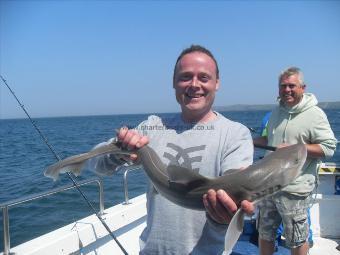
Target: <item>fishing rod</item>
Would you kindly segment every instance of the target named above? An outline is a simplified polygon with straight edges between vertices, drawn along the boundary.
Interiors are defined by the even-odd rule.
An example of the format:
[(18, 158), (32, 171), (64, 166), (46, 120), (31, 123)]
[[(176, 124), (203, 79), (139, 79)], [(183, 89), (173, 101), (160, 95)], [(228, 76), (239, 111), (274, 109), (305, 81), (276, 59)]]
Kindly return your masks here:
[(278, 148), (276, 147), (266, 145), (254, 144), (254, 147), (263, 149), (267, 150), (274, 151)]
[[(80, 188), (73, 176), (72, 177), (71, 173), (67, 172), (67, 175), (86, 202), (92, 211), (97, 217), (107, 231), (117, 244), (121, 250), (125, 255), (128, 255), (127, 251), (124, 248), (118, 240), (117, 238), (112, 232), (101, 216), (96, 210), (92, 204)], [(18, 103), (29, 119), (31, 123), (39, 134), (54, 156), (57, 160), (58, 161), (62, 160), (49, 143), (46, 137), (41, 131), (23, 105), (15, 94), (14, 92), (3, 77), (4, 76), (0, 75), (1, 79), (3, 82), (7, 87)]]
[[(263, 149), (267, 150), (274, 151), (278, 148), (276, 147), (266, 145), (254, 144), (254, 147)], [(256, 131), (255, 129), (251, 127), (247, 127), (251, 132), (255, 133)]]

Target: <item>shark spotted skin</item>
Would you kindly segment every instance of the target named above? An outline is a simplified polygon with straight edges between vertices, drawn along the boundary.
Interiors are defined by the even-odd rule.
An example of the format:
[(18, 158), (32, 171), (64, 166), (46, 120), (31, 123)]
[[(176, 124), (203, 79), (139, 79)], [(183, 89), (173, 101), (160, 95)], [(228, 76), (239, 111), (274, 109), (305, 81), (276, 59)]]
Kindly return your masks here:
[[(266, 196), (273, 194), (289, 184), (299, 175), (306, 159), (307, 153), (305, 145), (297, 144), (276, 150), (256, 163), (243, 170), (229, 170), (222, 176), (214, 178), (209, 178), (201, 175), (186, 168), (172, 165), (166, 166), (161, 160), (153, 149), (146, 145), (134, 152), (137, 153), (139, 161), (158, 192), (165, 197), (176, 204), (188, 208), (198, 210), (204, 210), (202, 196), (210, 189), (223, 189), (234, 201), (238, 203), (243, 200), (256, 201)], [(86, 153), (81, 154), (69, 157), (50, 166), (44, 172), (45, 176), (57, 179), (60, 173), (69, 172), (79, 175), (87, 160), (94, 157), (107, 154), (114, 154), (119, 157), (123, 157), (131, 154), (131, 151), (122, 150), (119, 143), (115, 142), (107, 144)]]
[(214, 178), (205, 177), (188, 169), (178, 166), (165, 166), (153, 150), (146, 145), (137, 151), (145, 171), (158, 192), (171, 201), (178, 205), (188, 208), (198, 210), (204, 210), (202, 198), (205, 193), (210, 189), (218, 190), (223, 189), (237, 204), (243, 200), (247, 200), (255, 202), (282, 189), (290, 183), (301, 174), (301, 170), (305, 162), (307, 155), (306, 145), (298, 144), (279, 149), (273, 152), (255, 164), (243, 170), (229, 170), (222, 176)]

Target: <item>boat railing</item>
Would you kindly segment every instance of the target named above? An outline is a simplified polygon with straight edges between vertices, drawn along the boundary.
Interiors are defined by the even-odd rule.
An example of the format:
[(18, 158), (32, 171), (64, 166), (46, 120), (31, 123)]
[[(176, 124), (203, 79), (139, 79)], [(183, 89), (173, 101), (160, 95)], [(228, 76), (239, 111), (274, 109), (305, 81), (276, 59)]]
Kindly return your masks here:
[(130, 204), (129, 200), (128, 189), (128, 184), (127, 177), (129, 172), (132, 171), (136, 170), (140, 170), (140, 167), (142, 166), (132, 166), (134, 167), (129, 166), (131, 167), (126, 167), (124, 170), (123, 177), (124, 193), (124, 203), (122, 204), (126, 205)]
[[(4, 250), (3, 255), (10, 255), (10, 243), (9, 220), (9, 208), (20, 204), (38, 199), (42, 198), (71, 189), (75, 188), (77, 187), (73, 184), (67, 185), (44, 192), (39, 193), (30, 195), (22, 198), (11, 200), (5, 203), (0, 204), (0, 208), (2, 209), (3, 219), (3, 238)], [(82, 186), (93, 183), (97, 183), (99, 188), (99, 214), (102, 215), (104, 211), (104, 200), (103, 183), (101, 179), (97, 178), (93, 178), (78, 182), (78, 186)]]

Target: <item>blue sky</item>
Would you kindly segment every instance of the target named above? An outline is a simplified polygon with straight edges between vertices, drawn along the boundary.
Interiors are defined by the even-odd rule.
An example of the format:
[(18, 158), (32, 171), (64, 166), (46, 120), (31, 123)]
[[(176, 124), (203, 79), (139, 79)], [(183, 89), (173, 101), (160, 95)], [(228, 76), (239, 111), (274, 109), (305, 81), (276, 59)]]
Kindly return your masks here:
[[(308, 91), (315, 93), (320, 101), (340, 101), (340, 1), (161, 1), (0, 1), (0, 70), (33, 117), (156, 112), (179, 112), (172, 86), (172, 74), (175, 60), (182, 49), (194, 43), (204, 45), (212, 51), (218, 61), (221, 74), (221, 87), (217, 94), (215, 105), (250, 104), (274, 103), (277, 95), (277, 78), (280, 71), (291, 65), (299, 66), (304, 72)], [(6, 87), (0, 84), (0, 118), (25, 117)]]

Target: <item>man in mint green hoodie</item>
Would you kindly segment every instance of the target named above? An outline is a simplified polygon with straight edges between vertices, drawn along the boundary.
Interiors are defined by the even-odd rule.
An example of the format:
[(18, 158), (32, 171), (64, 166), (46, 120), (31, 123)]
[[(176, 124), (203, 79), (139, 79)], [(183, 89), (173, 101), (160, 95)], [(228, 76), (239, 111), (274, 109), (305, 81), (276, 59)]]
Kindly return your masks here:
[(337, 142), (331, 129), (326, 115), (317, 105), (317, 99), (312, 93), (305, 93), (306, 84), (304, 84), (303, 75), (300, 69), (295, 67), (290, 67), (281, 73), (279, 77), (279, 105), (273, 110), (267, 126), (268, 137), (261, 137), (254, 139), (254, 144), (274, 146), (278, 148), (300, 143), (306, 144), (308, 153), (308, 157), (303, 169), (303, 174), (280, 192), (263, 201), (260, 207), (258, 223), (260, 255), (268, 255), (274, 253), (274, 242), (276, 234), (276, 230), (282, 221), (286, 240), (286, 245), (291, 248), (291, 254), (298, 255), (306, 255), (308, 251), (308, 230), (307, 211), (311, 202), (311, 194), (315, 186), (317, 179), (317, 172), (322, 158), (331, 157), (334, 153)]

